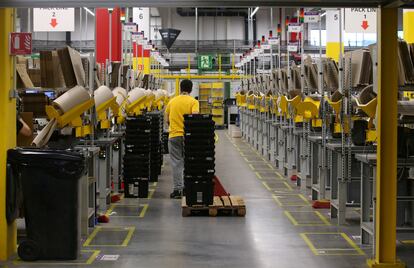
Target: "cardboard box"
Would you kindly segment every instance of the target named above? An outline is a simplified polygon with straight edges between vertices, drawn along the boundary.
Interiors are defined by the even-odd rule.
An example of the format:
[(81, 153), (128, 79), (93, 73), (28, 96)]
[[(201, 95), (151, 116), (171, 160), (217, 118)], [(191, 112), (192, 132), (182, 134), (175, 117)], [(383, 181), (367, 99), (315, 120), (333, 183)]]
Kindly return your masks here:
[(85, 73), (80, 55), (77, 51), (69, 47), (67, 47), (62, 49), (58, 49), (57, 52), (60, 60), (63, 77), (67, 87), (71, 88), (77, 85), (85, 86)]
[(30, 69), (30, 67), (27, 71), (30, 78), (32, 82), (35, 87), (41, 87), (41, 73), (40, 68), (38, 69)]
[(26, 70), (26, 65), (22, 64), (16, 64), (17, 81), (16, 86), (18, 88), (33, 88), (34, 86)]

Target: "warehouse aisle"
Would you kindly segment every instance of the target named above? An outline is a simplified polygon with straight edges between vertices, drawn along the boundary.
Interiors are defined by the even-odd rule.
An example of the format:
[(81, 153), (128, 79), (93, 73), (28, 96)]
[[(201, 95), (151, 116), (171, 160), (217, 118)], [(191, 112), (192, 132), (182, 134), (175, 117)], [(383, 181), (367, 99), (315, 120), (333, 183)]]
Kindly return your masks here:
[[(219, 131), (219, 142), (216, 147), (216, 173), (228, 191), (235, 195), (240, 195), (245, 198), (247, 209), (247, 217), (181, 217), (180, 201), (168, 199), (171, 188), (171, 170), (167, 162), (159, 182), (151, 186), (151, 197), (147, 200), (124, 200), (112, 206), (109, 212), (113, 214), (110, 222), (95, 230), (84, 243), (81, 260), (56, 264), (48, 263), (48, 267), (85, 267), (85, 263), (89, 267), (143, 267), (147, 268), (170, 267), (250, 267), (320, 267), (365, 267), (365, 252), (358, 248), (350, 235), (357, 235), (357, 231), (349, 234), (350, 229), (344, 230), (330, 224), (324, 213), (314, 212), (306, 198), (294, 189), (294, 185), (284, 179), (245, 143), (239, 140), (232, 141), (224, 131)], [(45, 267), (45, 263), (24, 264), (16, 261), (9, 263), (7, 267)]]

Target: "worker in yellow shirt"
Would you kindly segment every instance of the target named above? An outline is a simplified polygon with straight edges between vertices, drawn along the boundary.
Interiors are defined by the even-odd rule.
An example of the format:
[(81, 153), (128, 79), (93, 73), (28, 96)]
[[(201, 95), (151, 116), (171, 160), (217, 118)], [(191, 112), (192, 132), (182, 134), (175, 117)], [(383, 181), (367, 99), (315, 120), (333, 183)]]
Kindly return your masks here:
[(168, 148), (170, 156), (173, 173), (173, 191), (170, 196), (170, 198), (177, 199), (181, 199), (183, 192), (183, 182), (184, 160), (184, 115), (189, 114), (199, 114), (199, 102), (190, 95), (193, 85), (190, 80), (183, 80), (180, 84), (180, 95), (171, 99), (168, 104), (165, 111), (165, 116), (166, 120), (169, 125), (169, 135)]

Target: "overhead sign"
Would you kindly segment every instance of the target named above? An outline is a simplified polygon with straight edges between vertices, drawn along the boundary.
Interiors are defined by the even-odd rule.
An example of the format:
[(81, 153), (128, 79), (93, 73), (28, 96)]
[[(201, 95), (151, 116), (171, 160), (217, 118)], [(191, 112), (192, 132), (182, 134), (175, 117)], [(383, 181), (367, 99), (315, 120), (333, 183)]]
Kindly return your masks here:
[(28, 55), (32, 53), (32, 33), (10, 33), (9, 42), (9, 51), (10, 55)]
[(377, 23), (376, 14), (376, 8), (345, 8), (344, 16), (345, 18), (345, 32), (350, 33), (376, 33), (377, 28), (376, 21)]
[(177, 38), (181, 32), (181, 30), (174, 29), (170, 28), (165, 28), (167, 29), (161, 29), (159, 30), (161, 37), (167, 48), (168, 49), (170, 49)]
[(150, 30), (150, 9), (148, 8), (133, 8), (133, 22), (137, 24), (138, 26), (138, 31), (144, 31), (144, 36), (149, 38)]
[(212, 56), (210, 55), (199, 55), (198, 58), (198, 69), (205, 70), (211, 70), (213, 67), (213, 63)]
[(75, 13), (74, 8), (33, 8), (33, 26), (35, 32), (73, 32), (75, 28)]
[(317, 11), (308, 11), (304, 13), (304, 23), (315, 23), (319, 22), (320, 18), (319, 12)]
[(277, 37), (269, 37), (268, 39), (268, 43), (271, 45), (278, 45), (279, 43), (279, 38)]
[(296, 24), (296, 23), (294, 24), (289, 24), (288, 27), (288, 32), (297, 33), (301, 32), (302, 29), (301, 24)]

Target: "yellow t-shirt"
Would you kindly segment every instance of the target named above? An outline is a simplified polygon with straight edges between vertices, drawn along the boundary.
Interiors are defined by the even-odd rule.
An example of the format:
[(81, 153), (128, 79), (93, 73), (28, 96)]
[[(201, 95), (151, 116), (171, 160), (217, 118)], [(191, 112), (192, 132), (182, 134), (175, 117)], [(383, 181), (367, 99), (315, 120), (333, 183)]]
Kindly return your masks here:
[(169, 138), (184, 136), (184, 115), (187, 114), (199, 113), (199, 102), (191, 96), (187, 95), (179, 95), (170, 100), (166, 108), (166, 116), (169, 116)]

